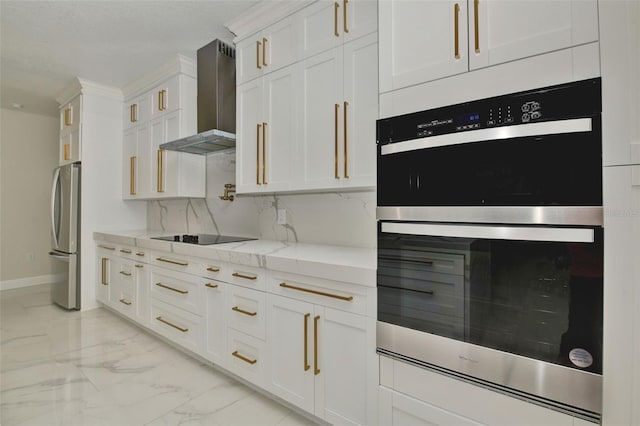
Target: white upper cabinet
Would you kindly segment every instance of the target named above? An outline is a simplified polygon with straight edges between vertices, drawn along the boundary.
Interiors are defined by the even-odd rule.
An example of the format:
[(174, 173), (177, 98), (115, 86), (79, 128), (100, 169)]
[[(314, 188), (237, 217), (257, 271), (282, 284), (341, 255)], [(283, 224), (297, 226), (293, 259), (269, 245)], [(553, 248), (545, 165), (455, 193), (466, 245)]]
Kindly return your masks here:
[(236, 44), (236, 81), (238, 85), (296, 62), (299, 58), (300, 42), (298, 35), (298, 21), (288, 17), (268, 28)]
[(82, 95), (78, 95), (70, 101), (60, 107), (60, 134), (59, 157), (59, 164), (62, 165), (76, 162), (81, 160), (81, 124), (82, 102)]
[(182, 71), (182, 67), (188, 68), (187, 64), (180, 62), (175, 72), (165, 78), (150, 82), (143, 78), (139, 84), (142, 87), (152, 87), (127, 99), (124, 104), (123, 117), (124, 122), (123, 151), (123, 199), (156, 199), (190, 197), (201, 198), (205, 197), (206, 175), (206, 157), (198, 155), (164, 150), (159, 147), (163, 144), (196, 133), (196, 81), (194, 77)]
[(380, 29), (380, 92), (386, 92), (469, 71), (591, 42), (598, 40), (598, 27), (597, 4), (596, 0), (566, 0), (550, 1), (525, 0), (516, 2), (501, 0), (436, 0), (425, 2), (406, 0), (389, 0), (379, 2)]

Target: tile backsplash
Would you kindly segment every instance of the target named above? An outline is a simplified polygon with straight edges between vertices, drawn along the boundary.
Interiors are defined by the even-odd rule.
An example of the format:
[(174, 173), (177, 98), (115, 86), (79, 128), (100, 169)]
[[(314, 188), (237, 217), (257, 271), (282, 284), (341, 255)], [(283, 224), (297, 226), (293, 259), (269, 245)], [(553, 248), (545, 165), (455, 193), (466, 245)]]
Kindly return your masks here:
[[(235, 183), (235, 150), (207, 156), (207, 195), (205, 199), (193, 199), (148, 201), (147, 226), (149, 230), (182, 233), (208, 233), (256, 237), (271, 240), (372, 248), (376, 247), (376, 223), (375, 216), (376, 200), (375, 191), (339, 192), (277, 195), (237, 196), (233, 202), (222, 200), (218, 197), (224, 193), (224, 183)], [(277, 224), (277, 209), (286, 210), (286, 224)]]

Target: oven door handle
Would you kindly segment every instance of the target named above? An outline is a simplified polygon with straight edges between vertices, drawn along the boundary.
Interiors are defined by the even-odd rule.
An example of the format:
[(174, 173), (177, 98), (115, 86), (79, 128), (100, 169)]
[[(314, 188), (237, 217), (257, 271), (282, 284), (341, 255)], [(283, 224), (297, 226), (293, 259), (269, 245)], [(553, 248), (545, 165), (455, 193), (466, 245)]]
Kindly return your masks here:
[(534, 227), (500, 226), (454, 225), (423, 223), (411, 223), (381, 222), (381, 232), (410, 235), (421, 235), (442, 237), (482, 239), (538, 241), (561, 242), (571, 242), (594, 243), (594, 230), (589, 228)]

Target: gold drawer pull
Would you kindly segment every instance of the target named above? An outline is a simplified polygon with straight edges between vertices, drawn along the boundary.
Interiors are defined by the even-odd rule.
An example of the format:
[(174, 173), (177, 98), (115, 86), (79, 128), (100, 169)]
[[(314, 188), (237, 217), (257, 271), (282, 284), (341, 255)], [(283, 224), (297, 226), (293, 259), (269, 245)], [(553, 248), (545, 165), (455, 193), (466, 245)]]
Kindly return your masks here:
[(206, 283), (208, 284), (205, 284), (206, 287), (211, 288), (216, 288), (220, 287), (216, 284)]
[(235, 306), (236, 307), (232, 307), (232, 309), (233, 311), (241, 313), (245, 315), (252, 316), (256, 316), (257, 314), (257, 312), (251, 312), (244, 310), (240, 309), (239, 307)]
[(184, 333), (188, 332), (190, 330), (187, 328), (183, 328), (176, 325), (164, 319), (160, 316), (159, 316), (155, 319), (178, 330)]
[(480, 53), (479, 34), (479, 0), (474, 0), (474, 35), (475, 53)]
[(235, 272), (232, 275), (232, 276), (246, 279), (251, 280), (256, 280), (257, 278), (257, 276), (250, 276)]
[(136, 255), (137, 256), (143, 257), (145, 254), (142, 252), (137, 252)]
[(131, 254), (132, 252), (131, 250), (127, 249), (120, 249), (120, 252), (128, 254)]
[(125, 299), (120, 299), (119, 301), (124, 304), (128, 306), (129, 306), (133, 303), (132, 302)]
[(187, 290), (182, 290), (171, 287), (170, 287), (159, 282), (155, 284), (156, 286), (164, 288), (181, 294), (187, 294), (190, 292)]
[(115, 251), (115, 247), (113, 247), (102, 245), (98, 245), (98, 247), (109, 250)]
[(218, 272), (221, 270), (218, 268), (212, 267), (208, 267), (206, 270), (210, 272)]
[(135, 267), (138, 268), (144, 268), (144, 265), (140, 264), (135, 264)]
[(456, 59), (460, 59), (459, 46), (459, 17), (460, 7), (458, 3), (457, 2), (454, 6), (454, 58)]
[(127, 276), (131, 276), (132, 274), (128, 272), (122, 271), (120, 271), (120, 274)]
[(180, 261), (173, 260), (164, 258), (156, 258), (157, 261), (173, 264), (181, 266), (188, 266), (188, 262)]
[(304, 288), (290, 285), (283, 282), (284, 283), (280, 283), (280, 287), (314, 294), (333, 298), (345, 301), (353, 301), (353, 296), (342, 296), (329, 293), (323, 292), (318, 291)]
[(239, 354), (238, 351), (234, 351), (232, 354), (233, 356), (238, 358), (245, 362), (246, 362), (253, 365), (254, 364), (257, 362), (257, 359), (252, 359), (254, 360), (245, 357)]

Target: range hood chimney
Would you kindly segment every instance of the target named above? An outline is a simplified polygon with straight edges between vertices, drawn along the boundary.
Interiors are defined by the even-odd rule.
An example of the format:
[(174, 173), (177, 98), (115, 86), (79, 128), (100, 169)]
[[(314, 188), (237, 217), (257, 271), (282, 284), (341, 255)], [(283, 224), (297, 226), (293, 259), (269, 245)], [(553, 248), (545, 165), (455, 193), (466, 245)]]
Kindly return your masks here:
[(161, 149), (207, 155), (223, 150), (234, 148), (236, 143), (235, 130), (236, 99), (235, 58), (235, 49), (218, 39), (197, 50), (197, 118), (198, 134), (179, 139), (160, 145)]

